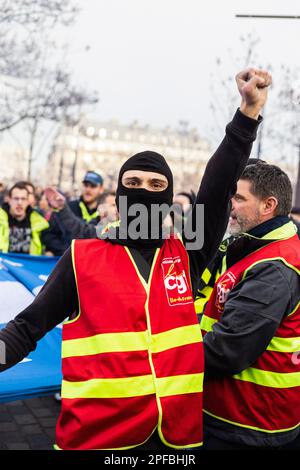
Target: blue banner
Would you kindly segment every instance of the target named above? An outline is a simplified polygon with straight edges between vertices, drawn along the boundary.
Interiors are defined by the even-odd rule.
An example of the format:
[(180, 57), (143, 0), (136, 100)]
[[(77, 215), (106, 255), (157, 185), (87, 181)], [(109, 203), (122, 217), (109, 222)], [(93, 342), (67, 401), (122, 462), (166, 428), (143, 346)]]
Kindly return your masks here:
[[(0, 402), (21, 399), (53, 393), (60, 389), (61, 379), (61, 327), (57, 327), (38, 342), (37, 348), (18, 364), (0, 374)], [(0, 253), (0, 328), (4, 327), (6, 323), (12, 319), (32, 302), (56, 264), (58, 258), (50, 257)]]

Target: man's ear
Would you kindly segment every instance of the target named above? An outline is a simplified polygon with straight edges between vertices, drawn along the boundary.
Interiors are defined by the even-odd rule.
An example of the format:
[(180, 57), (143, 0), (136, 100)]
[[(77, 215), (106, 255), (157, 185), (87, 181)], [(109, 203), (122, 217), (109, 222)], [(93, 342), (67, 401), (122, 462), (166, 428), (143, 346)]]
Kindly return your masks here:
[(263, 213), (263, 215), (275, 215), (275, 212), (278, 205), (278, 201), (276, 197), (272, 196), (270, 196), (264, 200)]

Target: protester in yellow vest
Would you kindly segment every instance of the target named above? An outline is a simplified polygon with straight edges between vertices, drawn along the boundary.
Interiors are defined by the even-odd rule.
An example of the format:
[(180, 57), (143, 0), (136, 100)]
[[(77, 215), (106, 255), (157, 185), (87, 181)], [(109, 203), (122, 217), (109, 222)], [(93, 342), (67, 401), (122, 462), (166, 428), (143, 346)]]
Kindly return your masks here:
[(263, 163), (247, 166), (238, 182), (237, 191), (232, 200), (231, 216), (229, 222), (229, 232), (237, 238), (227, 247), (226, 261), (227, 269), (218, 279), (202, 317), (201, 326), (204, 336), (205, 360), (204, 408), (205, 415), (206, 449), (286, 448), (300, 447), (297, 441), (300, 433), (300, 243), (295, 226), (289, 217), (292, 203), (292, 187), (289, 178), (279, 167)]
[[(181, 239), (177, 235), (164, 233), (163, 221), (173, 200), (173, 175), (164, 157), (154, 151), (144, 151), (133, 156), (124, 163), (119, 173), (116, 202), (120, 218), (119, 226), (110, 228), (99, 239), (75, 240), (60, 260), (36, 299), (0, 332), (0, 339), (6, 346), (6, 364), (0, 367), (0, 372), (17, 363), (34, 348), (38, 339), (60, 322), (70, 317), (63, 327), (62, 359), (63, 363), (62, 406), (57, 426), (56, 449), (113, 449), (124, 450), (134, 447), (145, 448), (149, 439), (151, 448), (164, 449), (164, 445), (177, 449), (196, 448), (202, 446), (202, 396), (203, 362), (202, 339), (193, 301), (197, 280), (220, 244), (227, 225), (228, 204), (236, 189), (236, 183), (247, 162), (261, 117), (259, 113), (266, 100), (271, 78), (267, 72), (254, 69), (248, 69), (237, 75), (236, 79), (242, 102), (233, 119), (226, 127), (226, 136), (207, 165), (191, 216), (191, 231), (185, 227)], [(203, 219), (198, 217), (198, 207), (201, 203), (207, 206)], [(203, 246), (201, 237), (203, 225), (205, 237)]]
[(49, 226), (48, 222), (37, 212), (30, 206), (28, 190), (25, 184), (21, 182), (16, 184), (9, 190), (9, 202), (4, 204), (0, 211), (0, 251), (5, 252), (20, 253), (36, 255), (41, 255), (43, 252), (43, 245), (47, 243), (47, 239), (44, 235)]
[(99, 202), (99, 198), (104, 191), (103, 184), (103, 179), (101, 175), (93, 171), (88, 171), (85, 175), (82, 184), (82, 193), (79, 199), (80, 200), (70, 201), (69, 206), (75, 215), (80, 218), (88, 222), (94, 220), (95, 224), (99, 222), (100, 218), (97, 209)]

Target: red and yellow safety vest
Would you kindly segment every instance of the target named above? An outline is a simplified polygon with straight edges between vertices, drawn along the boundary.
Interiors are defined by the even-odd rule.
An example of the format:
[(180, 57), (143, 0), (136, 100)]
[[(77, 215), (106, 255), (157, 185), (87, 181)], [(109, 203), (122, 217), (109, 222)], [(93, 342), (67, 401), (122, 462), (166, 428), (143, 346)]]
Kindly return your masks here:
[[(204, 384), (204, 412), (217, 419), (239, 426), (269, 433), (289, 431), (299, 426), (300, 422), (300, 362), (299, 358), (300, 344), (300, 303), (288, 316), (284, 317), (273, 338), (263, 354), (250, 367), (235, 375), (216, 379), (207, 379)], [(201, 322), (201, 328), (204, 335), (213, 329), (213, 325), (221, 319), (228, 294), (237, 284), (246, 278), (249, 270), (255, 265), (271, 260), (279, 260), (300, 274), (300, 244), (297, 234), (289, 238), (276, 241), (254, 252), (238, 262), (229, 269), (219, 278), (207, 306)]]
[(172, 238), (165, 241), (162, 248), (156, 250), (148, 283), (141, 277), (129, 250), (125, 247), (111, 244), (102, 240), (76, 240), (72, 246), (74, 272), (76, 277), (80, 310), (76, 318), (65, 323), (63, 327), (62, 360), (63, 375), (62, 388), (62, 407), (57, 426), (57, 449), (125, 449), (137, 446), (145, 442), (157, 428), (160, 438), (165, 445), (176, 448), (196, 447), (202, 444), (203, 347), (200, 326), (197, 321), (189, 277), (188, 256), (180, 240)]

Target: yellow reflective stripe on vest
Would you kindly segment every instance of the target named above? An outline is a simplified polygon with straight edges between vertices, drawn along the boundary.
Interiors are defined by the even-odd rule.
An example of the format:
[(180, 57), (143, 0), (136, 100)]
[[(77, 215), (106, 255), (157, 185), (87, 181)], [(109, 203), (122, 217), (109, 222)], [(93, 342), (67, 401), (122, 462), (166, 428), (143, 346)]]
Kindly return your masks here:
[(205, 331), (207, 332), (212, 331), (213, 324), (217, 322), (217, 320), (213, 318), (209, 317), (205, 315), (203, 315), (200, 324), (200, 328)]
[(0, 210), (0, 252), (4, 252), (4, 253), (8, 252), (9, 246), (9, 229), (8, 214), (1, 207)]
[(238, 426), (243, 428), (250, 429), (257, 431), (262, 431), (269, 434), (273, 434), (281, 432), (286, 432), (297, 428), (300, 424), (300, 422), (295, 425), (295, 426), (288, 428), (279, 429), (275, 430), (270, 430), (253, 426), (247, 425), (245, 425), (239, 422), (232, 421), (216, 415), (212, 413), (205, 409), (202, 409), (204, 413), (217, 419), (230, 424)]
[(169, 377), (157, 378), (158, 389), (158, 393), (159, 397), (163, 397), (183, 394), (194, 393), (201, 393), (203, 390), (203, 379), (204, 373), (199, 373), (197, 374), (191, 374), (181, 375)]
[(152, 375), (146, 375), (144, 376), (120, 378), (106, 379), (93, 379), (85, 381), (76, 382), (62, 381), (62, 385), (61, 394), (62, 398), (122, 398), (147, 395), (155, 393), (154, 385)]
[(276, 388), (288, 388), (300, 386), (300, 372), (286, 373), (280, 373), (267, 371), (254, 368), (251, 367), (238, 374), (232, 376), (233, 378), (238, 380), (251, 382), (262, 386)]
[(41, 238), (41, 232), (49, 227), (49, 224), (45, 218), (35, 211), (32, 211), (30, 215), (31, 234), (31, 238), (30, 247), (29, 253), (33, 255), (42, 255), (43, 249)]
[(147, 331), (135, 332), (108, 333), (95, 335), (90, 337), (71, 340), (64, 340), (62, 343), (62, 358), (91, 355), (112, 352), (122, 352), (146, 350), (150, 348), (152, 352), (157, 353), (169, 349), (185, 345), (202, 341), (202, 337), (200, 327), (196, 324), (177, 328), (158, 334), (152, 335), (151, 340)]
[(199, 324), (194, 324), (196, 325), (192, 325), (181, 327), (157, 334), (152, 335), (151, 340), (151, 351), (154, 353), (165, 351), (165, 350), (190, 344), (202, 342), (202, 337), (201, 330)]
[[(152, 375), (144, 375), (146, 376), (106, 379), (94, 379), (78, 382), (70, 382), (63, 379), (61, 393), (63, 399), (86, 398), (125, 398), (155, 394), (155, 388)], [(203, 386), (203, 373), (199, 374), (194, 374), (184, 375), (162, 378), (157, 378), (158, 389), (158, 393), (160, 397), (190, 393), (195, 393), (202, 392)]]
[(273, 337), (267, 348), (267, 350), (272, 351), (291, 353), (300, 351), (300, 337), (286, 338), (277, 337)]
[(87, 222), (89, 222), (93, 219), (99, 216), (97, 209), (96, 211), (95, 211), (91, 214), (89, 213), (87, 208), (83, 202), (81, 201), (79, 204), (80, 210), (81, 208), (82, 218)]
[(62, 358), (78, 356), (82, 356), (112, 352), (122, 352), (143, 350), (147, 350), (147, 331), (135, 332), (113, 333), (100, 334), (90, 337), (71, 340), (64, 340), (62, 343)]
[(209, 300), (213, 290), (213, 287), (207, 286), (200, 291), (200, 292), (203, 297), (197, 297), (195, 301), (194, 300), (195, 309), (197, 314), (201, 314), (204, 312), (205, 308), (206, 305)]
[(207, 285), (210, 280), (212, 275), (212, 274), (207, 267), (203, 272), (201, 276), (201, 278)]

